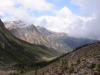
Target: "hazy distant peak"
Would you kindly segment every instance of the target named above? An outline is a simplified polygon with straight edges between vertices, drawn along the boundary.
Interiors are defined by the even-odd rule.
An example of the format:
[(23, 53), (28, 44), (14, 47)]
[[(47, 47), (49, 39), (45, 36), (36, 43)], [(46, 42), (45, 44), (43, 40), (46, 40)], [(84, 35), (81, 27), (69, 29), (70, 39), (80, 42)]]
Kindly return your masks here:
[(51, 35), (55, 33), (43, 27), (39, 26), (37, 26), (37, 28), (39, 31), (40, 32), (44, 35), (48, 35), (46, 36)]
[[(3, 23), (5, 23), (5, 27), (10, 30), (13, 29), (19, 28), (23, 28), (26, 27), (31, 26), (32, 28), (35, 27), (33, 24), (29, 24), (24, 21), (20, 20), (15, 20), (17, 21), (8, 21)], [(34, 27), (32, 27), (32, 26), (33, 26)]]

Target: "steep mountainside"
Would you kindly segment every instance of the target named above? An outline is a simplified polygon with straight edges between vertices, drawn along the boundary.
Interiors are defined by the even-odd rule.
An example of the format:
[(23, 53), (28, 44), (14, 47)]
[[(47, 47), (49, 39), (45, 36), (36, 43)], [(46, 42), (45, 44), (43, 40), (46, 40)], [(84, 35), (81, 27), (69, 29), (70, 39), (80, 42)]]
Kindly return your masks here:
[(0, 65), (8, 65), (6, 64), (10, 65), (8, 64), (12, 65), (15, 64), (30, 63), (34, 64), (35, 63), (44, 61), (44, 62), (49, 60), (59, 55), (60, 53), (55, 50), (54, 50), (50, 48), (44, 47), (46, 46), (38, 45), (33, 45), (19, 39), (18, 39), (11, 34), (4, 26), (3, 22), (0, 20)]
[(100, 75), (100, 42), (96, 42), (98, 43), (89, 44), (85, 45), (74, 50), (74, 51), (61, 56), (61, 57), (58, 58), (50, 62), (50, 64), (42, 68), (34, 70), (35, 71), (31, 71), (20, 75)]

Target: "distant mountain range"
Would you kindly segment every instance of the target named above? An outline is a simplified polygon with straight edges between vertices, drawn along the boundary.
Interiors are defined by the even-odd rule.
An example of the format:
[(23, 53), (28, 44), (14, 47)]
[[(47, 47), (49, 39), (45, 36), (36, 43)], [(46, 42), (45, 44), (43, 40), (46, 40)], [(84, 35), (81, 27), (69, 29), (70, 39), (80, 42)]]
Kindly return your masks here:
[(83, 45), (85, 44), (89, 44), (97, 41), (95, 40), (84, 38), (77, 38), (68, 36), (66, 33), (60, 33), (54, 32), (40, 26), (36, 26), (32, 24), (27, 24), (24, 22), (19, 20), (17, 21), (13, 21), (5, 22), (5, 25), (8, 30), (15, 36), (18, 38), (19, 38), (32, 44), (40, 45), (44, 45), (50, 48), (52, 48), (58, 51), (58, 52), (65, 53), (66, 53), (73, 50), (73, 49)]

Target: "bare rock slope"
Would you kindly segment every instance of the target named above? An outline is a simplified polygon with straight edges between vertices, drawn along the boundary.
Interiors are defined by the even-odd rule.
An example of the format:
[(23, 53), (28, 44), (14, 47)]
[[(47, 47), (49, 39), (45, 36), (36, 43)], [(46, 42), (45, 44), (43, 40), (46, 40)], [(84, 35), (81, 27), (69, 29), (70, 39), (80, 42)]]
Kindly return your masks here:
[(66, 54), (50, 62), (50, 64), (43, 68), (34, 70), (35, 71), (31, 71), (23, 74), (21, 75), (100, 75), (100, 42), (97, 42), (97, 43), (86, 45), (79, 48), (78, 48), (72, 52)]

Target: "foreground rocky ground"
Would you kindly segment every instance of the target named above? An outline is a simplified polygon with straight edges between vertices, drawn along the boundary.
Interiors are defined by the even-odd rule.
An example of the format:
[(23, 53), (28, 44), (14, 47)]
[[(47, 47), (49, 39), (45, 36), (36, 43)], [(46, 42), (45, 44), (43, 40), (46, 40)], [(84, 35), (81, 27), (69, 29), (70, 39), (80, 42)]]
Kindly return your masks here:
[(17, 70), (10, 71), (6, 72), (8, 71), (3, 72), (5, 71), (0, 71), (0, 75), (100, 75), (100, 44), (99, 42), (94, 44), (93, 44), (80, 47), (81, 48), (78, 48), (74, 51), (66, 54), (50, 62), (49, 65), (48, 65), (45, 67), (38, 69), (32, 70), (34, 71), (29, 71), (27, 72), (23, 70), (24, 71), (15, 71)]

